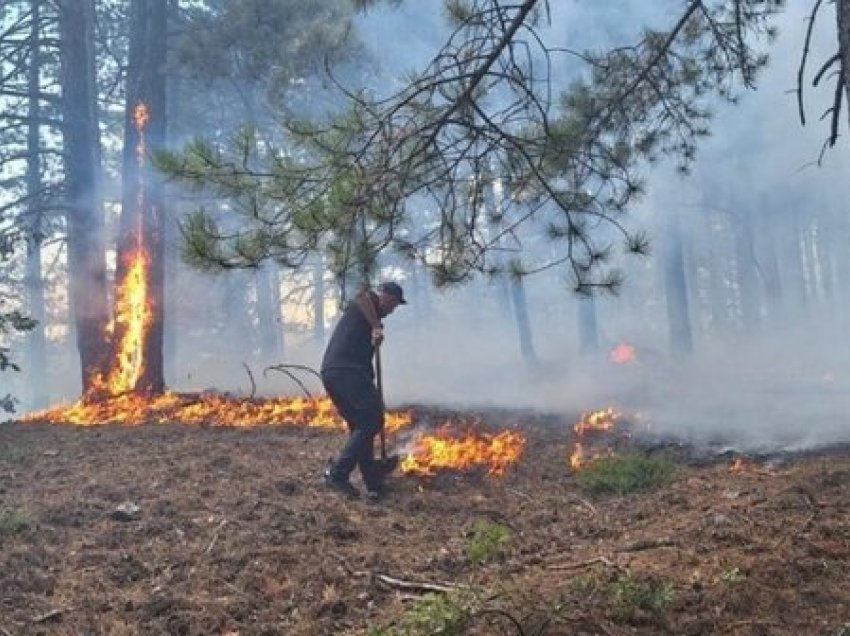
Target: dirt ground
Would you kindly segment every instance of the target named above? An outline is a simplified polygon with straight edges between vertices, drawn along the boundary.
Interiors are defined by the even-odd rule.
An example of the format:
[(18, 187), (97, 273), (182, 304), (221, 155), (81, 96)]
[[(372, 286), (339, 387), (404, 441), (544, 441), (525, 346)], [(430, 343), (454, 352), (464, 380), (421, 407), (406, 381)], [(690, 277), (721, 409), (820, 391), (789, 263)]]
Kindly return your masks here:
[[(696, 461), (683, 449), (675, 450), (676, 471), (670, 483), (654, 491), (624, 496), (590, 496), (566, 467), (571, 423), (558, 417), (498, 412), (484, 418), (502, 425), (513, 419), (530, 437), (522, 462), (499, 480), (482, 474), (442, 474), (430, 479), (395, 475), (387, 498), (378, 504), (344, 499), (323, 489), (318, 474), (343, 441), (341, 433), (286, 426), (242, 430), (180, 425), (81, 428), (42, 424), (0, 424), (0, 634), (362, 634), (403, 623), (420, 605), (426, 584), (461, 587), (474, 608), (462, 634), (850, 634), (850, 452), (845, 449), (745, 464), (740, 472), (730, 471), (729, 458)], [(474, 528), (483, 521), (511, 529), (501, 555), (481, 565), (469, 557)], [(138, 514), (116, 519), (116, 508), (127, 501), (139, 506)]]

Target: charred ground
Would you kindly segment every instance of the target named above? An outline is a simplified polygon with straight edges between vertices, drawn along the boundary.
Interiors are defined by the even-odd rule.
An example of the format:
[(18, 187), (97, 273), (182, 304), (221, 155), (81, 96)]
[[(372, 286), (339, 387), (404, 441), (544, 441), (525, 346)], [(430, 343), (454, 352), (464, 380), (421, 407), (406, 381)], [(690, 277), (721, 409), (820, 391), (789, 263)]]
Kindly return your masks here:
[[(522, 463), (499, 480), (480, 474), (444, 474), (430, 479), (396, 476), (387, 499), (378, 505), (344, 499), (323, 490), (317, 475), (340, 444), (339, 433), (284, 426), (242, 430), (178, 425), (82, 428), (37, 424), (0, 424), (0, 634), (358, 634), (435, 617), (441, 613), (467, 619), (461, 633), (522, 634), (841, 634), (850, 633), (850, 452), (844, 449), (785, 458), (780, 462), (749, 461), (734, 473), (726, 460), (695, 462), (685, 448), (671, 447), (652, 450), (672, 458), (677, 468), (669, 483), (652, 491), (622, 496), (595, 496), (586, 492), (566, 467), (571, 422), (551, 416), (484, 413), (487, 422), (521, 422), (529, 437)], [(469, 551), (477, 528), (504, 528), (506, 540), (480, 564)], [(422, 602), (423, 583), (462, 587), (441, 604)], [(141, 509), (121, 521), (115, 510), (127, 501)]]

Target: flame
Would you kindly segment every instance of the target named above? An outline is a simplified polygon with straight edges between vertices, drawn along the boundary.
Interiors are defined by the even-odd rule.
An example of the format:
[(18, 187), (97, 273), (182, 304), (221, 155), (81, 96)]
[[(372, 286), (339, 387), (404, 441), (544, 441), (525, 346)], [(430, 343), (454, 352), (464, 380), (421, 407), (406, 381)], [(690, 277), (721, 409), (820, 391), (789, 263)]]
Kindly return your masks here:
[[(150, 114), (146, 104), (138, 102), (133, 109), (132, 120), (138, 134), (138, 141), (135, 150), (139, 167), (136, 209), (138, 226), (135, 230), (132, 240), (135, 246), (122, 256), (124, 267), (123, 278), (117, 282), (112, 320), (106, 329), (115, 357), (106, 377), (99, 375), (94, 378), (91, 391), (82, 398), (84, 402), (95, 403), (105, 395), (115, 397), (134, 391), (145, 370), (144, 349), (154, 316), (149, 294), (150, 259), (143, 243), (142, 221), (145, 205), (145, 187), (144, 168), (146, 153), (145, 129), (150, 119)], [(130, 405), (125, 405), (130, 412), (138, 409)], [(106, 410), (110, 410), (115, 405), (107, 405)]]
[(613, 453), (609, 448), (591, 449), (588, 444), (581, 441), (586, 438), (610, 432), (614, 430), (620, 415), (614, 408), (610, 407), (605, 409), (585, 412), (574, 426), (574, 430), (579, 439), (574, 444), (573, 449), (569, 456), (569, 464), (572, 469), (577, 471), (585, 467), (595, 459), (611, 456)]
[(468, 470), (486, 465), (488, 474), (499, 476), (503, 475), (507, 468), (517, 462), (525, 447), (526, 439), (519, 433), (512, 431), (504, 431), (494, 435), (477, 433), (469, 431), (459, 435), (454, 432), (455, 426), (451, 423), (445, 423), (432, 435), (420, 435), (414, 440), (413, 452), (402, 461), (401, 468), (402, 473), (428, 476), (433, 475), (439, 470), (449, 469), (460, 470)]
[[(138, 133), (135, 153), (139, 168), (136, 196), (136, 227), (129, 239), (130, 248), (122, 256), (123, 271), (121, 280), (117, 281), (112, 321), (106, 328), (106, 335), (114, 355), (111, 367), (103, 374), (94, 376), (91, 389), (76, 403), (29, 414), (21, 421), (63, 423), (85, 426), (105, 424), (122, 424), (129, 425), (175, 423), (243, 427), (282, 424), (291, 424), (330, 429), (346, 429), (345, 425), (329, 398), (242, 399), (214, 393), (192, 394), (165, 393), (153, 396), (137, 394), (138, 384), (145, 371), (145, 346), (154, 318), (154, 309), (150, 300), (150, 277), (151, 259), (143, 242), (142, 220), (146, 210), (145, 164), (147, 159), (145, 130), (150, 120), (150, 113), (146, 104), (139, 102), (132, 108), (131, 119)], [(386, 414), (385, 427), (389, 434), (411, 425), (412, 413), (408, 411), (394, 411)]]
[[(197, 394), (182, 394), (168, 392), (152, 397), (129, 393), (95, 401), (83, 399), (71, 405), (28, 414), (22, 421), (30, 423), (39, 422), (65, 423), (86, 426), (109, 424), (140, 425), (147, 423), (161, 424), (172, 423), (240, 427), (251, 427), (273, 425), (295, 425), (326, 429), (345, 430), (345, 425), (329, 398), (287, 398), (245, 399), (211, 393)], [(385, 425), (389, 434), (411, 425), (412, 413), (408, 411), (392, 411), (387, 414)]]
[(637, 360), (635, 347), (626, 343), (620, 343), (609, 353), (609, 359), (618, 364), (626, 364), (635, 362)]
[(140, 132), (146, 128), (150, 118), (150, 114), (147, 105), (143, 102), (138, 102), (133, 109), (132, 118), (135, 128)]
[[(133, 391), (144, 371), (143, 351), (146, 338), (153, 320), (153, 313), (148, 297), (148, 278), (150, 263), (146, 254), (140, 247), (129, 254), (126, 275), (116, 291), (113, 320), (108, 329), (111, 335), (117, 335), (118, 341), (115, 346), (116, 358), (106, 377), (99, 376), (95, 378), (94, 389), (96, 393), (106, 392), (109, 396), (116, 396)], [(91, 395), (86, 398), (90, 400), (95, 396)]]
[(729, 471), (734, 474), (741, 474), (745, 472), (750, 468), (750, 464), (742, 458), (738, 457), (731, 462), (729, 467)]
[(604, 431), (611, 430), (614, 426), (620, 415), (611, 407), (596, 411), (591, 411), (584, 413), (574, 427), (575, 432), (580, 436), (592, 431)]

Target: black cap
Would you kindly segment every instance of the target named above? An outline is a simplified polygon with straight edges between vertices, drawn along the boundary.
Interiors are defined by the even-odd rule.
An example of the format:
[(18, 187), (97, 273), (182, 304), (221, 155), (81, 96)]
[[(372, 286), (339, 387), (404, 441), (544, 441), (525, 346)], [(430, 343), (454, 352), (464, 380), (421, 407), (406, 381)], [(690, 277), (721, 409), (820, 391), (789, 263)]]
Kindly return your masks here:
[(394, 297), (398, 300), (399, 304), (407, 304), (407, 302), (404, 298), (403, 291), (400, 285), (392, 281), (381, 282), (377, 287), (377, 291)]

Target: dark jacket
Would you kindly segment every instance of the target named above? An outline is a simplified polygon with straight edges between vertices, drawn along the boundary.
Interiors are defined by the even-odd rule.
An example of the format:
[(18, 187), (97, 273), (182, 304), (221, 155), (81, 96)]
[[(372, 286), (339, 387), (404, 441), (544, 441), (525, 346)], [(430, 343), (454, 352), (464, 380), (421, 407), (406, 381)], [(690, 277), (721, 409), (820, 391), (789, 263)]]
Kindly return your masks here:
[(372, 328), (368, 320), (355, 301), (347, 306), (333, 332), (324, 354), (321, 366), (321, 372), (336, 369), (349, 369), (362, 371), (367, 374), (369, 378), (374, 378), (372, 360), (374, 353), (371, 336)]

